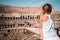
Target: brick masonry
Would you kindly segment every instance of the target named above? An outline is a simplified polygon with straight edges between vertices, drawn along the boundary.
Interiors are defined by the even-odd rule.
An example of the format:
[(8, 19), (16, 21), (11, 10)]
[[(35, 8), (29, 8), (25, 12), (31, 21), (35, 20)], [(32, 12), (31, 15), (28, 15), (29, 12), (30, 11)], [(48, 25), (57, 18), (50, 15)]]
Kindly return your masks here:
[[(14, 16), (19, 16), (19, 14), (33, 14), (31, 15), (35, 14), (38, 14), (39, 16), (41, 12), (41, 8), (35, 7), (15, 7), (11, 6), (13, 7), (8, 6), (6, 7), (0, 7), (0, 14), (9, 14), (6, 16), (11, 16), (9, 15)], [(54, 21), (55, 28), (60, 27), (59, 23), (60, 25), (60, 12), (53, 11), (51, 14), (53, 16), (51, 16)], [(13, 13), (14, 13), (14, 14), (13, 15)]]
[[(36, 15), (40, 15), (42, 13), (41, 7), (14, 7), (14, 6), (0, 6), (0, 18), (2, 16), (4, 20), (2, 20), (0, 19), (1, 20), (0, 23), (5, 25), (2, 25), (2, 26), (5, 26), (2, 29), (0, 29), (0, 40), (39, 40), (39, 36), (38, 36), (40, 34), (35, 33), (29, 30), (25, 29), (26, 26), (27, 28), (38, 28), (39, 25), (36, 25), (36, 24), (39, 24), (39, 18), (38, 19), (34, 19), (34, 20), (33, 19), (22, 20), (22, 22), (21, 21), (20, 22), (18, 17), (20, 17), (21, 15), (31, 15), (32, 16), (33, 15), (34, 16), (35, 15), (36, 16)], [(60, 26), (59, 24), (60, 24), (60, 12), (57, 12), (53, 10), (53, 12), (51, 13), (51, 17), (53, 19), (54, 22), (54, 26), (55, 28), (59, 28)], [(20, 29), (21, 26), (18, 27), (18, 25), (17, 25), (18, 23), (22, 23), (23, 25), (24, 21), (27, 21), (27, 22), (25, 22), (25, 26), (22, 26), (24, 28)], [(15, 21), (13, 17), (15, 17)], [(6, 19), (4, 17), (7, 17)], [(11, 24), (11, 25), (8, 25), (8, 24)], [(28, 25), (26, 23), (28, 23)], [(31, 24), (29, 24), (30, 22)], [(6, 26), (5, 24), (7, 24)], [(31, 27), (30, 25), (32, 25)], [(11, 27), (9, 28), (9, 26)], [(15, 24), (15, 27), (14, 24)], [(21, 25), (21, 24), (18, 24)], [(35, 24), (33, 25), (33, 24)], [(26, 16), (25, 16), (26, 17)], [(8, 17), (9, 17), (9, 18)], [(36, 17), (35, 17), (36, 18)], [(17, 20), (18, 19), (18, 20)], [(0, 26), (1, 26), (1, 25)], [(17, 36), (18, 35), (18, 36)]]

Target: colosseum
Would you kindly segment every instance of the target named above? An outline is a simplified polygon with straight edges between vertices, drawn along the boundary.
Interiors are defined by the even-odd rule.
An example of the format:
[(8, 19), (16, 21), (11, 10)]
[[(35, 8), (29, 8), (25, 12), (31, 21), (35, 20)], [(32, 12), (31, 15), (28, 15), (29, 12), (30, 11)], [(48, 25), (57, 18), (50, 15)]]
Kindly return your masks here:
[[(10, 6), (4, 5), (0, 5), (0, 40), (40, 40), (40, 36), (38, 35), (40, 35), (39, 30), (39, 22), (41, 10), (41, 7), (24, 7)], [(57, 12), (53, 10), (53, 11), (51, 15), (51, 16), (54, 21), (55, 30), (56, 30), (58, 36), (60, 37), (60, 12)]]

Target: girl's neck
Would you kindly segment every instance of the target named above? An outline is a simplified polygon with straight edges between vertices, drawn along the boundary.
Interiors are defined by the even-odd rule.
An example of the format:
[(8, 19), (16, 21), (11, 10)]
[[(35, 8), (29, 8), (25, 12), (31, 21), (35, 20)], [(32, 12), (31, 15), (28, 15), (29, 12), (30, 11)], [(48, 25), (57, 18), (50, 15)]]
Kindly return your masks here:
[(46, 12), (44, 13), (42, 14), (45, 15), (48, 13)]

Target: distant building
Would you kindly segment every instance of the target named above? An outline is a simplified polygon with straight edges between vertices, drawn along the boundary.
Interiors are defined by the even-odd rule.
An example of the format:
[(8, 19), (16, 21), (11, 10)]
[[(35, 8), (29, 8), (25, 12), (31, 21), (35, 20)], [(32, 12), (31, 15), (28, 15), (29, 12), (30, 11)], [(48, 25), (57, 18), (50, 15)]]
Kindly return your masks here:
[[(35, 29), (34, 32), (33, 31), (31, 31), (32, 29), (27, 29), (27, 28), (39, 28), (39, 24), (40, 22), (39, 21), (40, 21), (40, 14), (42, 13), (41, 7), (14, 7), (14, 6), (6, 6), (6, 5), (0, 5), (0, 40), (8, 40), (9, 39), (9, 40), (20, 40), (21, 39), (21, 40), (25, 40), (27, 38), (27, 39), (30, 39), (28, 38), (28, 35), (30, 38), (33, 38), (34, 40), (36, 40), (36, 39), (38, 40), (39, 39), (39, 34), (38, 33), (35, 33), (36, 31)], [(55, 28), (59, 28), (60, 27), (60, 12), (56, 12), (53, 10), (52, 14), (51, 14), (52, 19), (54, 20), (54, 25), (55, 25)], [(34, 37), (36, 37), (34, 38)], [(37, 38), (35, 39), (35, 38)], [(30, 40), (31, 40), (31, 39)]]

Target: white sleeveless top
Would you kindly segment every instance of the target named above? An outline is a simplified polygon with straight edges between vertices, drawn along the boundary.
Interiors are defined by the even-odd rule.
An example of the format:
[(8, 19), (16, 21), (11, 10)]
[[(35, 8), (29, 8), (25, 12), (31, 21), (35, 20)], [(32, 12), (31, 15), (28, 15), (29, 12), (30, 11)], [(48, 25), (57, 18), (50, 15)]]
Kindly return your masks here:
[(48, 20), (47, 21), (42, 23), (43, 29), (42, 28), (43, 32), (43, 38), (47, 38), (57, 36), (56, 31), (54, 29), (54, 23), (50, 16), (50, 14), (45, 14), (48, 16)]

